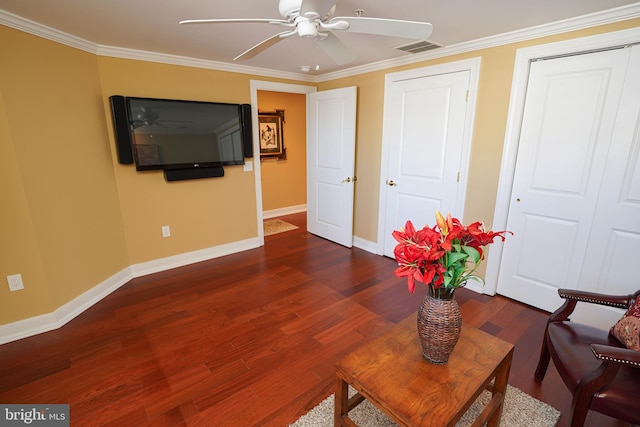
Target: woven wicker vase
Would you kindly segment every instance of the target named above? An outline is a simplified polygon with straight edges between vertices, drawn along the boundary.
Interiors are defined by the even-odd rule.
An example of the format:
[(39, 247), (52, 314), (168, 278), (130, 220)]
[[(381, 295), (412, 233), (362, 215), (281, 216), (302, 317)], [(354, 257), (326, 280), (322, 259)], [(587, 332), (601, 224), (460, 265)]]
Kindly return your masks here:
[(453, 293), (440, 298), (436, 298), (430, 293), (425, 296), (420, 306), (417, 317), (417, 326), (422, 348), (422, 354), (427, 361), (434, 364), (446, 364), (459, 338), (461, 332), (462, 320), (460, 310)]

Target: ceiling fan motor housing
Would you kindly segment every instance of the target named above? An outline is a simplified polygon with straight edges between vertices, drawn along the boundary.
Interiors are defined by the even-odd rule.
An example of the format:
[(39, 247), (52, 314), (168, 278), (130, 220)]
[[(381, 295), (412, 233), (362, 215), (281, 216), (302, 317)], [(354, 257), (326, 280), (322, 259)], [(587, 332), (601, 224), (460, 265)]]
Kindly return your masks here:
[[(279, 12), (282, 17), (292, 23), (297, 17), (301, 16), (301, 11), (304, 0), (279, 0)], [(315, 0), (307, 0), (311, 6), (306, 9), (303, 17), (309, 20), (314, 20), (318, 19), (321, 21), (325, 21), (335, 13), (336, 7), (335, 1), (331, 8), (327, 11), (313, 10), (315, 9), (308, 10), (315, 6), (323, 6), (321, 1), (319, 5)]]

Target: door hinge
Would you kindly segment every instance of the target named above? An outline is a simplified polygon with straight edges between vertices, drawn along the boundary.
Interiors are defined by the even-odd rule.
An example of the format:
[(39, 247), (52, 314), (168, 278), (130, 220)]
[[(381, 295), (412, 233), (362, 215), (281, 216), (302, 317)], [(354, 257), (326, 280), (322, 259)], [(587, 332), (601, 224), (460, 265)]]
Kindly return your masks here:
[(460, 180), (460, 173), (458, 170), (457, 177), (457, 181), (459, 184)]
[(466, 93), (465, 102), (468, 102), (469, 98), (469, 90), (467, 90)]

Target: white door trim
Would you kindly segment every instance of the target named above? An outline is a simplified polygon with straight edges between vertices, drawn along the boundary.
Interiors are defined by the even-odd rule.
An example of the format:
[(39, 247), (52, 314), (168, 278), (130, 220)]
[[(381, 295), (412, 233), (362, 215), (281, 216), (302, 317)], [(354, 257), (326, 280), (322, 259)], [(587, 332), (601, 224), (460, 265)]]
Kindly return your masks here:
[[(611, 48), (640, 41), (640, 27), (620, 31), (531, 47), (518, 49), (516, 54), (505, 136), (492, 229), (501, 230), (506, 228), (515, 168), (528, 79), (530, 62), (535, 59), (574, 54)], [(490, 248), (487, 258), (484, 292), (491, 295), (496, 293), (502, 255), (502, 245), (495, 245)]]
[(259, 246), (264, 246), (263, 214), (262, 209), (262, 194), (261, 171), (258, 119), (258, 90), (289, 93), (306, 94), (316, 92), (317, 88), (312, 86), (298, 85), (256, 80), (250, 80), (251, 111), (253, 128), (253, 154), (254, 182), (256, 197), (256, 212)]
[[(463, 212), (466, 198), (466, 177), (469, 166), (471, 145), (475, 115), (475, 109), (479, 79), (481, 57), (468, 59), (393, 73), (385, 74), (384, 105), (384, 111), (390, 111), (390, 106), (386, 104), (391, 100), (390, 92), (392, 83), (404, 80), (426, 77), (463, 71), (470, 71), (468, 103), (470, 113), (465, 118), (465, 128), (460, 169), (465, 183), (461, 188), (456, 211)], [(386, 178), (388, 174), (388, 164), (387, 160), (392, 142), (390, 138), (383, 129), (379, 191), (379, 204), (378, 227), (376, 254), (382, 255), (384, 250), (384, 233), (387, 201), (386, 192)], [(385, 120), (383, 116), (383, 128), (385, 125)]]

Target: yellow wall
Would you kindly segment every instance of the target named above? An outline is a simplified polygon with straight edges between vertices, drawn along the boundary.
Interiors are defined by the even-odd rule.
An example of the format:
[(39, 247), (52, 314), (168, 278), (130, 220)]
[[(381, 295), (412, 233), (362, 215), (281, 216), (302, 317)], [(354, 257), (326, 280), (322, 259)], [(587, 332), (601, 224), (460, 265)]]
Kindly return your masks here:
[[(246, 239), (257, 235), (254, 174), (239, 167), (227, 167), (223, 178), (166, 183), (161, 172), (136, 172), (134, 166), (117, 164), (107, 96), (114, 94), (241, 103), (250, 102), (250, 79), (281, 81), (285, 80), (188, 67), (97, 56), (0, 25), (3, 50), (0, 71), (0, 188), (2, 199), (0, 230), (0, 294), (0, 325), (49, 313), (130, 265)], [(465, 218), (492, 221), (514, 60), (516, 48), (640, 26), (640, 19), (626, 22), (374, 72), (317, 84), (319, 90), (348, 86), (358, 86), (356, 176), (354, 232), (357, 237), (374, 243), (377, 238), (377, 223), (384, 82), (385, 73), (478, 56), (482, 59)], [(4, 277), (21, 272), (26, 290), (9, 293)], [(160, 230), (162, 225), (170, 225), (173, 237), (162, 239)]]
[(260, 111), (271, 112), (277, 110), (285, 110), (285, 122), (283, 126), (284, 145), (286, 149), (287, 160), (279, 160), (272, 158), (265, 158), (261, 163), (262, 198), (263, 197), (262, 210), (267, 211), (297, 206), (306, 204), (306, 96), (302, 94), (285, 93), (266, 91), (258, 91), (258, 106)]
[[(254, 178), (254, 172), (244, 172), (242, 166), (224, 166), (225, 177), (171, 182), (167, 182), (162, 171), (137, 172), (134, 165), (122, 165), (117, 162), (115, 143), (109, 143), (120, 202), (130, 264), (135, 264), (251, 238), (257, 236)], [(106, 57), (101, 57), (97, 60), (100, 71), (106, 122), (111, 123), (108, 96), (115, 95), (237, 103), (250, 103), (249, 76), (218, 71)], [(167, 225), (171, 228), (171, 237), (162, 238), (161, 227)], [(113, 129), (109, 127), (109, 136), (113, 142)]]
[[(2, 127), (0, 134), (0, 188), (2, 192), (2, 220), (0, 224), (0, 274), (3, 284), (0, 288), (0, 324), (51, 312), (112, 275), (128, 265), (127, 253), (110, 155), (99, 75), (96, 56), (11, 29), (0, 26), (0, 38), (3, 48), (0, 70), (0, 123)], [(25, 290), (10, 293), (5, 280), (6, 275), (21, 273), (25, 284)]]
[[(0, 168), (2, 204), (0, 230), (0, 308), (0, 325), (50, 313), (131, 265), (243, 240), (257, 235), (254, 172), (243, 172), (242, 166), (225, 167), (225, 177), (168, 183), (161, 172), (136, 172), (135, 167), (117, 162), (108, 97), (114, 94), (241, 103), (250, 102), (250, 80), (255, 76), (147, 62), (101, 57), (0, 25), (0, 39), (3, 45), (2, 65), (0, 69)], [(9, 292), (5, 276), (22, 273), (25, 290)], [(170, 238), (161, 238), (162, 225), (169, 225), (173, 234)]]

